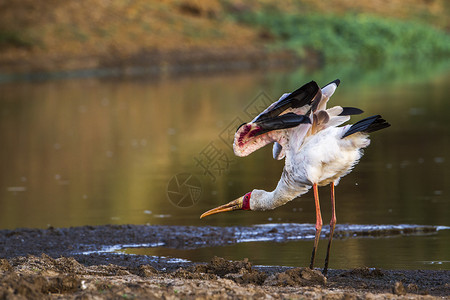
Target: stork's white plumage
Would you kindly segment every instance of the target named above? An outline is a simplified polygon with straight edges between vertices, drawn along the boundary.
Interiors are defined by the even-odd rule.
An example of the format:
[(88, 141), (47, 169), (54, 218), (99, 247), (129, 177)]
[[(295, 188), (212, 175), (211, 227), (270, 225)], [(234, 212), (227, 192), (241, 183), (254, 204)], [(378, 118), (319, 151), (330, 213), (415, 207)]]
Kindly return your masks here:
[(330, 223), (330, 235), (323, 273), (327, 273), (330, 248), (336, 222), (334, 188), (339, 182), (340, 178), (349, 173), (362, 156), (362, 149), (370, 144), (368, 133), (391, 126), (378, 115), (364, 119), (352, 125), (337, 127), (350, 119), (350, 115), (362, 113), (360, 109), (336, 106), (326, 110), (326, 104), (335, 91), (341, 81), (335, 80), (321, 89), (313, 80), (290, 94), (285, 94), (277, 101), (271, 105), (253, 120), (240, 126), (236, 132), (233, 147), (236, 156), (246, 156), (258, 149), (270, 143), (274, 143), (273, 150), (273, 156), (276, 160), (285, 158), (285, 164), (282, 175), (275, 190), (270, 192), (256, 189), (229, 203), (205, 212), (200, 218), (216, 213), (241, 209), (246, 210), (270, 210), (282, 205), (304, 194), (313, 186), (316, 210), (316, 232), (310, 267), (313, 268), (316, 251), (322, 226), (322, 221), (318, 193), (318, 186), (331, 185), (332, 217)]

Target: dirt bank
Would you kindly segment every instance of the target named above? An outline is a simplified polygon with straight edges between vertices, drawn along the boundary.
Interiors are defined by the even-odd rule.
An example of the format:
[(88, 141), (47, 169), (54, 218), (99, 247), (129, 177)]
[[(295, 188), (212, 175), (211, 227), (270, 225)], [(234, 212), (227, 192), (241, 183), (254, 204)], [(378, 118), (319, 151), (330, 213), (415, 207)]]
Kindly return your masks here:
[[(241, 13), (268, 10), (283, 13), (314, 14), (331, 14), (340, 15), (350, 12), (371, 14), (403, 20), (412, 20), (430, 24), (448, 31), (448, 6), (445, 0), (410, 0), (406, 7), (402, 0), (362, 1), (335, 0), (324, 3), (312, 0), (283, 2), (270, 0), (264, 1), (217, 0), (194, 1), (176, 0), (157, 1), (153, 0), (132, 0), (124, 2), (106, 2), (102, 0), (61, 1), (53, 0), (43, 1), (23, 0), (19, 2), (11, 1), (0, 1), (0, 75), (10, 79), (21, 78), (94, 75), (161, 74), (210, 70), (245, 69), (272, 66), (281, 62), (285, 65), (291, 65), (299, 59), (294, 54), (270, 51), (277, 39), (273, 34), (259, 27), (242, 24), (235, 17)], [(310, 63), (317, 63), (317, 54), (304, 53)]]
[[(172, 226), (150, 225), (119, 225), (85, 226), (66, 228), (31, 229), (25, 228), (10, 230), (0, 230), (0, 257), (11, 258), (19, 256), (33, 255), (40, 256), (43, 252), (52, 257), (67, 256), (75, 257), (79, 262), (90, 265), (114, 263), (126, 267), (137, 267), (142, 264), (149, 264), (158, 269), (167, 268), (172, 272), (178, 265), (164, 263), (164, 259), (154, 260), (145, 256), (133, 255), (122, 257), (112, 253), (123, 245), (130, 247), (162, 247), (176, 249), (195, 249), (205, 247), (211, 247), (224, 246), (239, 243), (243, 241), (274, 240), (278, 242), (285, 242), (314, 237), (314, 226), (310, 224), (300, 224), (286, 223), (284, 224), (266, 224), (250, 226), (229, 226), (225, 227), (211, 226)], [(435, 226), (409, 225), (359, 225), (337, 224), (334, 235), (335, 239), (353, 237), (386, 237), (403, 236), (411, 234), (432, 234), (437, 232), (439, 228)], [(329, 226), (323, 226), (322, 237), (329, 233)]]
[[(185, 72), (246, 69), (273, 65), (281, 61), (285, 64), (291, 64), (294, 56), (290, 54), (269, 52), (263, 45), (271, 37), (261, 36), (259, 30), (240, 25), (228, 17), (229, 12), (218, 0), (198, 1), (162, 1), (134, 0), (127, 3), (106, 3), (100, 0), (85, 0), (74, 3), (53, 1), (42, 3), (31, 0), (26, 0), (19, 5), (11, 2), (0, 4), (0, 75), (15, 78), (35, 76), (65, 76), (68, 71), (71, 76), (84, 75), (125, 75), (144, 74), (161, 75)], [(235, 9), (241, 9), (239, 5)]]
[(254, 268), (248, 260), (232, 262), (216, 257), (208, 264), (199, 264), (177, 269), (171, 272), (159, 270), (145, 264), (135, 268), (118, 266), (113, 264), (88, 266), (83, 265), (72, 258), (62, 257), (55, 259), (44, 254), (39, 257), (34, 256), (0, 259), (0, 299), (11, 299), (36, 298), (47, 299), (93, 299), (99, 297), (111, 299), (151, 299), (156, 298), (173, 299), (177, 298), (190, 299), (198, 298), (219, 299), (255, 298), (296, 299), (304, 298), (351, 299), (391, 299), (396, 298), (419, 299), (431, 299), (439, 297), (449, 297), (449, 271), (392, 271), (373, 269), (335, 270), (326, 278), (318, 271), (305, 268), (267, 268), (263, 270)]
[[(110, 55), (99, 55), (89, 54), (72, 57), (42, 54), (38, 59), (31, 56), (18, 60), (0, 60), (0, 80), (5, 81), (27, 79), (46, 79), (72, 77), (97, 76), (118, 76), (122, 77), (140, 75), (159, 77), (168, 76), (176, 76), (195, 73), (204, 74), (219, 72), (237, 71), (253, 69), (272, 69), (300, 64), (301, 60), (289, 51), (268, 51), (262, 48), (256, 48), (251, 46), (238, 49), (233, 47), (221, 48), (191, 48), (184, 50), (170, 50), (162, 52), (155, 50), (144, 50), (126, 56)], [(314, 66), (320, 65), (313, 54), (307, 65)]]
[[(232, 262), (216, 257), (208, 263), (196, 263), (159, 257), (120, 254), (105, 250), (108, 246), (136, 243), (186, 249), (195, 247), (237, 242), (236, 237), (240, 229), (233, 227), (148, 226), (129, 225), (89, 226), (66, 228), (0, 230), (0, 299), (45, 298), (70, 299), (74, 298), (91, 299), (98, 297), (123, 299), (173, 298), (277, 298), (317, 298), (324, 297), (334, 299), (366, 299), (406, 297), (410, 299), (450, 297), (450, 270), (385, 270), (364, 268), (349, 270), (330, 270), (327, 278), (323, 277), (320, 272), (302, 268), (254, 266), (247, 260)], [(350, 233), (362, 236), (383, 234), (376, 228), (366, 228), (357, 232), (350, 226), (344, 226), (337, 229), (338, 236)], [(391, 235), (434, 231), (434, 227), (398, 227), (385, 229)], [(257, 235), (276, 234), (288, 238), (290, 227), (282, 227), (276, 232), (266, 226), (254, 227), (265, 231)], [(292, 227), (297, 234), (299, 229)]]

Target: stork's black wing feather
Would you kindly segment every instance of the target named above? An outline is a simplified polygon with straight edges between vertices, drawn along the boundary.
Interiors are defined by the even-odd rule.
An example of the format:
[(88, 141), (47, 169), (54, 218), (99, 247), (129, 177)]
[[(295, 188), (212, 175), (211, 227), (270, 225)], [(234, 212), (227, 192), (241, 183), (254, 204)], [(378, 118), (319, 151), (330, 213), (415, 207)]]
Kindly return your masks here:
[(334, 83), (335, 84), (337, 85), (335, 86), (339, 86), (340, 82), (340, 79), (336, 79), (332, 81), (322, 87), (322, 89), (328, 86), (329, 85)]
[(363, 110), (353, 107), (343, 107), (342, 106), (343, 110), (339, 115), (340, 116), (355, 115), (364, 113), (363, 112)]
[(284, 130), (301, 125), (311, 123), (310, 117), (303, 115), (298, 115), (292, 112), (289, 112), (284, 114), (270, 118), (248, 123), (241, 126), (239, 128), (235, 135), (233, 146), (234, 151), (237, 156), (246, 156), (260, 148), (270, 143), (277, 142), (279, 143), (281, 147), (284, 147), (283, 143), (287, 142), (286, 137), (289, 133)]
[(303, 123), (311, 123), (310, 118), (306, 116), (302, 115), (298, 115), (294, 113), (287, 113), (276, 117), (254, 122), (262, 129), (255, 135), (259, 135), (273, 130), (286, 129), (290, 128), (295, 127)]
[(368, 133), (372, 132), (386, 128), (390, 126), (390, 124), (379, 115), (375, 115), (364, 119), (359, 121), (351, 126), (348, 131), (344, 134), (342, 138), (344, 138), (352, 134), (359, 132), (363, 132)]
[(315, 81), (311, 81), (293, 92), (283, 99), (277, 102), (271, 107), (266, 111), (259, 115), (254, 121), (260, 121), (273, 118), (279, 115), (287, 109), (290, 108), (296, 108), (301, 107), (305, 105), (310, 105), (314, 98), (321, 97), (321, 90)]

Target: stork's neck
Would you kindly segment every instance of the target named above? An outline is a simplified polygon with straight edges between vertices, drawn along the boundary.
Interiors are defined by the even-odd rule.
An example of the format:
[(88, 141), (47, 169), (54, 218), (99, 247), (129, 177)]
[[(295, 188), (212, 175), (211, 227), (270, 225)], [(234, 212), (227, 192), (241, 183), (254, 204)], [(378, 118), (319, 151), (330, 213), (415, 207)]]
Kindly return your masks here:
[(307, 192), (310, 188), (310, 186), (297, 183), (292, 181), (284, 170), (282, 176), (274, 191), (268, 192), (260, 190), (255, 190), (251, 193), (255, 196), (255, 201), (250, 200), (251, 210), (269, 210), (283, 205), (301, 195)]

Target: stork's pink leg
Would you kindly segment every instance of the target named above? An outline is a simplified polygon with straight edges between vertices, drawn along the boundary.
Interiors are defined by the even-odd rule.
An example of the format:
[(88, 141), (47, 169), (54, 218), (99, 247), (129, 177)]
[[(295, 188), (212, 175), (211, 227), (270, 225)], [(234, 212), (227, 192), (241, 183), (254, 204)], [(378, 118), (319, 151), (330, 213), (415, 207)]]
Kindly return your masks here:
[(327, 274), (329, 258), (329, 256), (332, 240), (337, 219), (336, 220), (335, 205), (335, 198), (334, 187), (334, 183), (331, 183), (330, 188), (331, 186), (331, 202), (332, 214), (330, 224), (330, 229), (329, 240), (328, 244), (327, 251), (323, 273), (325, 275)]
[(316, 217), (316, 221), (315, 230), (316, 228), (315, 236), (314, 245), (311, 258), (310, 269), (314, 269), (314, 262), (319, 240), (322, 227), (322, 220), (319, 201), (318, 188), (317, 184), (313, 184), (314, 197), (315, 201)]

